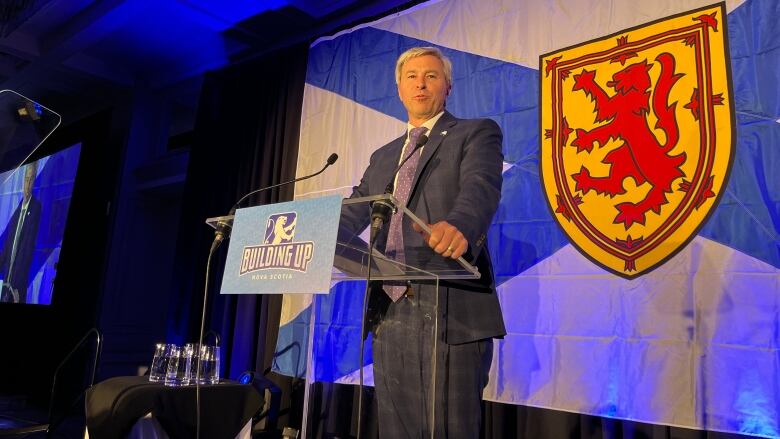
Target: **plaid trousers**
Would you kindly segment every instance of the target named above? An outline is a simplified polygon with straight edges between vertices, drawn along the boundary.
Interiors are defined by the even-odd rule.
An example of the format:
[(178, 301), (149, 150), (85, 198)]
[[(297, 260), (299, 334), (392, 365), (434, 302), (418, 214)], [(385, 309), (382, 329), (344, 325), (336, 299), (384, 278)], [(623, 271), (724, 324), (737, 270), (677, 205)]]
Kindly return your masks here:
[[(430, 285), (413, 285), (414, 295), (390, 304), (382, 321), (375, 329), (373, 347), (375, 392), (377, 400), (379, 439), (430, 438), (431, 394), (435, 387), (434, 421), (436, 438), (455, 438), (474, 439), (480, 436), (482, 391), (486, 385), (492, 356), (492, 338), (456, 345), (449, 345), (444, 342), (446, 307), (446, 288), (440, 288), (439, 318), (435, 356), (433, 337), (435, 328), (436, 288)], [(434, 387), (432, 376), (433, 367), (436, 374)]]

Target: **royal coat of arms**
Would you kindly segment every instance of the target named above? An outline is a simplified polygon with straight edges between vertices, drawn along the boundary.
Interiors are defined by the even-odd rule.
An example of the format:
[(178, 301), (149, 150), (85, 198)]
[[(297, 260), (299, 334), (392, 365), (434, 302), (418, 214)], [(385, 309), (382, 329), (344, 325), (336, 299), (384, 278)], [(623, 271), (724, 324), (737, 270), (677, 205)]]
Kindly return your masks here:
[(555, 218), (574, 245), (590, 259), (613, 273), (630, 278), (646, 273), (666, 261), (690, 241), (714, 209), (724, 190), (733, 157), (734, 121), (725, 21), (725, 6), (720, 4), (664, 19), (540, 57), (541, 175), (548, 202)]

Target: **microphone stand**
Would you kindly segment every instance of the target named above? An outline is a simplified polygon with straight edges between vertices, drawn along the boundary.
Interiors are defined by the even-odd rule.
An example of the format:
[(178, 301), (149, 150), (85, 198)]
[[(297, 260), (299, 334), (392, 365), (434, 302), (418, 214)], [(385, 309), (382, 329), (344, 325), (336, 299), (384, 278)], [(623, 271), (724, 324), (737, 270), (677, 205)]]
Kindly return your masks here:
[[(364, 298), (361, 325), (361, 340), (359, 360), (359, 379), (357, 439), (361, 439), (362, 425), (362, 419), (364, 376), (363, 368), (365, 341), (367, 337), (366, 328), (366, 316), (371, 288), (370, 287), (372, 267), (372, 254), (375, 246), (378, 233), (388, 221), (390, 217), (398, 209), (386, 200), (377, 200), (372, 204), (371, 225), (367, 263), (366, 287), (364, 293)], [(384, 194), (392, 194), (394, 190), (394, 182), (396, 175), (407, 161), (427, 143), (428, 137), (424, 134), (419, 137), (415, 146), (412, 150), (393, 171), (392, 176), (385, 188)]]
[[(202, 349), (204, 335), (206, 314), (208, 298), (208, 286), (212, 256), (223, 241), (229, 237), (232, 226), (232, 218), (225, 221), (220, 221), (215, 228), (215, 237), (210, 248), (207, 259), (205, 284), (203, 297), (203, 301), (200, 330), (198, 341), (198, 349)], [(245, 200), (250, 196), (264, 191), (294, 183), (314, 177), (322, 173), (330, 166), (337, 161), (338, 155), (333, 152), (328, 158), (323, 168), (313, 174), (258, 189), (252, 191), (246, 194), (237, 201), (230, 209), (228, 216), (234, 216), (237, 209), (241, 204)], [(196, 439), (200, 439), (200, 391), (201, 369), (201, 361), (198, 361), (196, 373)]]
[[(325, 166), (315, 173), (302, 177), (254, 190), (241, 197), (231, 208), (227, 216), (232, 217), (242, 202), (250, 196), (264, 191), (294, 183), (314, 177), (320, 174), (337, 161), (338, 155), (334, 153), (328, 157)], [(232, 226), (232, 218), (228, 221), (220, 221), (215, 228), (215, 238), (212, 244), (212, 251), (218, 247), (225, 238), (229, 237)]]

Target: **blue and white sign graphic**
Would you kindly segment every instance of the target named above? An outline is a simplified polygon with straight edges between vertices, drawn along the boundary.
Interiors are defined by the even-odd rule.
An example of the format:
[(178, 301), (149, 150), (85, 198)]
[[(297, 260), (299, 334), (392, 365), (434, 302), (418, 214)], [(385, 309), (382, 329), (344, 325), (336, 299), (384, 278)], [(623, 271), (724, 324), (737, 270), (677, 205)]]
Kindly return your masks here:
[(334, 256), (341, 203), (340, 195), (241, 209), (236, 212), (221, 291), (222, 294), (326, 293), (330, 290), (331, 270)]

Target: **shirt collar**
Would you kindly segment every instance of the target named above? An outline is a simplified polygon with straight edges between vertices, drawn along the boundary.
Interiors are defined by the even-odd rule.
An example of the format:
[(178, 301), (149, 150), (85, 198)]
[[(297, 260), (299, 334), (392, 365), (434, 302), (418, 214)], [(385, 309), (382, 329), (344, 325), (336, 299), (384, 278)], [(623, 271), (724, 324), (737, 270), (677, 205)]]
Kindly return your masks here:
[[(437, 122), (441, 117), (445, 113), (442, 111), (436, 115), (419, 126), (429, 129), (425, 133), (430, 133)], [(407, 123), (407, 140), (411, 130), (416, 127), (411, 124), (412, 123)]]

